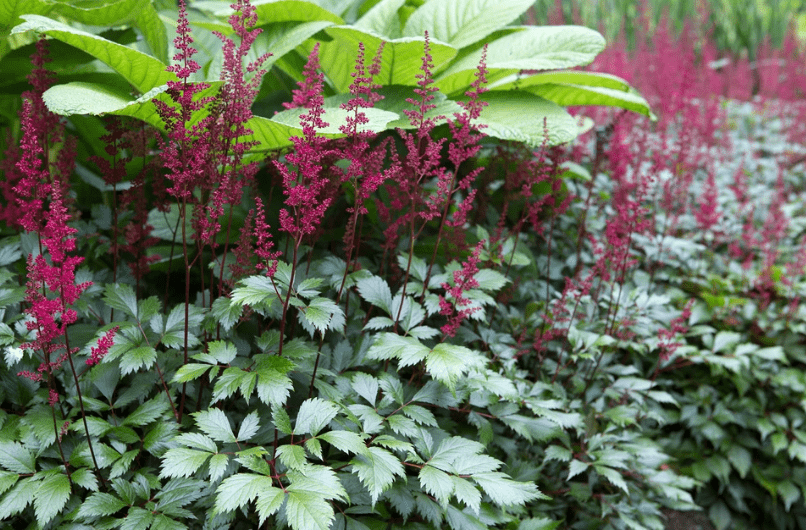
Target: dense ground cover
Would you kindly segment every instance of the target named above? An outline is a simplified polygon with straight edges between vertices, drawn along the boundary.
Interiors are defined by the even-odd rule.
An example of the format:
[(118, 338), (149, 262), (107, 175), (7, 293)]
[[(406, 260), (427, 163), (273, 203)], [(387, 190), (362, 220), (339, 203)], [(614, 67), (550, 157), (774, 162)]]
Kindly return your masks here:
[[(219, 4), (204, 3), (165, 51), (181, 81), (141, 100), (110, 82), (117, 74), (88, 61), (83, 75), (59, 62), (60, 41), (88, 49), (98, 40), (40, 18), (26, 18), (27, 29), (48, 33), (54, 70), (87, 82), (53, 91), (43, 42), (14, 42), (5, 62), (34, 53), (30, 90), (6, 119), (0, 271), (0, 341), (5, 348), (0, 374), (0, 520), (21, 528), (362, 528), (661, 529), (669, 510), (703, 510), (717, 528), (806, 528), (805, 313), (799, 302), (806, 289), (805, 167), (798, 70), (764, 70), (758, 96), (752, 100), (740, 62), (709, 68), (719, 57), (706, 40), (653, 28), (653, 41), (628, 53), (618, 42), (598, 55), (596, 35), (578, 29), (552, 53), (574, 52), (578, 62), (627, 80), (568, 73), (534, 82), (480, 42), (443, 32), (462, 53), (449, 59), (450, 45), (404, 36), (420, 2), (387, 2), (395, 16), (321, 32), (327, 17), (359, 18), (372, 12), (305, 5), (311, 20), (260, 21), (283, 38), (269, 42), (249, 32), (249, 6), (243, 1), (217, 63), (203, 28), (223, 31)], [(362, 30), (387, 31), (386, 46), (418, 46), (408, 90), (376, 86), (377, 77), (396, 78), (377, 41), (350, 73), (338, 68), (336, 49)], [(139, 42), (132, 28), (102, 32), (134, 49), (148, 45), (158, 57), (159, 32), (138, 18)], [(544, 123), (503, 126), (513, 116), (484, 114), (498, 105), (545, 113)], [(538, 97), (563, 105), (588, 102), (619, 107), (575, 107), (581, 126)], [(273, 122), (251, 119), (250, 99), (257, 110), (288, 108)], [(261, 85), (259, 71), (273, 48), (286, 50)], [(121, 117), (102, 122), (91, 114), (94, 103)], [(206, 87), (193, 81), (220, 70), (223, 82)], [(517, 28), (497, 28), (490, 40), (517, 35)], [(800, 58), (791, 40), (777, 58)], [(637, 86), (658, 118), (650, 121), (645, 103), (628, 85)], [(93, 103), (70, 98), (80, 90), (92, 90)], [(337, 119), (341, 102), (344, 130), (321, 122)], [(130, 74), (126, 81), (142, 89), (149, 82)]]

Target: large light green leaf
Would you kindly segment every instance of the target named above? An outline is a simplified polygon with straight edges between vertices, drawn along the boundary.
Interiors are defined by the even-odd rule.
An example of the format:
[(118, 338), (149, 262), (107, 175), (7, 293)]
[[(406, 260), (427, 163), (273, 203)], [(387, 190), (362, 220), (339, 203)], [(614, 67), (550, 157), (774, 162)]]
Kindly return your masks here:
[[(400, 116), (397, 120), (388, 123), (387, 127), (391, 129), (395, 128), (410, 129), (416, 128), (416, 125), (412, 125), (409, 119), (402, 111), (415, 109), (406, 99), (411, 98), (418, 99), (413, 91), (414, 87), (397, 85), (393, 86), (384, 86), (377, 91), (384, 98), (375, 104), (375, 108), (381, 109), (396, 113)], [(435, 119), (437, 124), (443, 123), (448, 119), (453, 119), (455, 113), (462, 113), (462, 108), (454, 101), (449, 99), (442, 93), (436, 92), (431, 103), (436, 107), (426, 112), (425, 118)]]
[[(299, 22), (314, 21), (328, 21), (338, 24), (344, 24), (344, 19), (320, 6), (317, 2), (300, 0), (257, 0), (252, 2), (258, 15), (257, 26), (261, 26), (269, 23), (293, 21)], [(208, 1), (193, 2), (193, 7), (211, 14), (222, 19), (227, 19), (233, 12), (230, 0)]]
[(534, 4), (533, 0), (508, 0), (504, 2), (497, 0), (430, 0), (417, 9), (408, 19), (402, 32), (404, 36), (423, 36), (426, 30), (432, 38), (444, 42), (458, 49), (467, 46), (483, 39), (495, 31), (514, 21)]
[(77, 48), (91, 55), (109, 66), (123, 77), (141, 93), (145, 93), (154, 88), (165, 84), (170, 80), (178, 80), (174, 74), (166, 71), (166, 66), (159, 60), (141, 52), (106, 39), (39, 15), (27, 15), (20, 17), (27, 21), (17, 26), (12, 30), (12, 34), (16, 34), (31, 31), (38, 33), (43, 33)]
[(137, 14), (135, 23), (142, 33), (151, 50), (153, 55), (163, 63), (168, 64), (169, 59), (168, 52), (168, 36), (166, 28), (162, 22), (157, 11), (151, 2), (147, 2), (142, 10), (140, 10)]
[[(569, 68), (588, 64), (603, 50), (605, 43), (604, 38), (597, 32), (588, 28), (577, 26), (546, 26), (544, 27), (526, 27), (522, 30), (497, 39), (488, 45), (486, 63), (490, 73), (487, 77), (490, 83), (523, 70), (552, 70)], [(465, 91), (472, 83), (482, 55), (482, 49), (478, 49), (453, 63), (437, 77), (437, 86), (446, 94), (460, 93)]]
[[(42, 96), (51, 112), (62, 115), (84, 114), (97, 115), (108, 114), (133, 117), (164, 131), (165, 125), (152, 102), (155, 98), (166, 103), (171, 100), (166, 93), (167, 85), (160, 86), (138, 98), (134, 98), (124, 91), (95, 83), (75, 82), (52, 87)], [(287, 125), (264, 117), (254, 116), (245, 125), (253, 132), (243, 138), (244, 141), (254, 141), (258, 143), (250, 152), (257, 153), (280, 149), (292, 145), (290, 137), (301, 133), (299, 126)], [(199, 93), (198, 98), (215, 95), (221, 82), (210, 83), (211, 87)], [(199, 112), (194, 115), (192, 122), (196, 122), (207, 113)]]
[[(332, 138), (342, 137), (346, 135), (340, 132), (339, 127), (347, 124), (347, 118), (354, 114), (337, 106), (326, 106), (322, 118), (329, 126), (317, 130), (317, 134)], [(400, 119), (396, 113), (376, 108), (368, 108), (363, 111), (369, 122), (359, 127), (359, 131), (381, 132), (388, 128), (388, 123)], [(287, 109), (276, 114), (271, 118), (272, 122), (296, 129), (295, 135), (300, 136), (300, 117), (309, 111), (303, 108)]]
[[(246, 62), (252, 62), (267, 52), (272, 54), (263, 62), (261, 68), (268, 71), (275, 62), (317, 33), (327, 27), (332, 26), (334, 22), (317, 20), (309, 22), (277, 22), (262, 28), (262, 32), (257, 37), (246, 57)], [(211, 80), (218, 80), (222, 69), (223, 59), (223, 53), (217, 53), (214, 58), (207, 73), (207, 78)], [(247, 81), (250, 76), (247, 72)]]
[(20, 15), (29, 14), (47, 15), (53, 10), (54, 6), (52, 3), (41, 0), (18, 0), (14, 1), (4, 1), (0, 2), (0, 60), (10, 51), (35, 41), (37, 36), (32, 34), (9, 37), (11, 28), (20, 22)]
[(140, 0), (109, 0), (102, 2), (91, 0), (72, 0), (68, 2), (56, 2), (55, 7), (56, 12), (72, 20), (85, 24), (101, 26), (117, 26), (132, 21), (146, 5), (151, 6), (151, 3)]
[(610, 88), (580, 85), (548, 83), (530, 86), (524, 90), (563, 106), (606, 106), (617, 107), (633, 111), (651, 118), (656, 119), (645, 99), (635, 92), (627, 92)]
[(381, 0), (362, 16), (353, 26), (362, 30), (391, 39), (402, 37), (402, 30), (400, 20), (397, 11), (405, 4), (405, 0)]
[[(550, 146), (564, 143), (573, 140), (580, 132), (580, 127), (576, 119), (555, 103), (526, 92), (488, 92), (483, 94), (480, 99), (486, 101), (489, 105), (482, 110), (478, 123), (486, 125), (482, 132), (489, 136), (526, 143), (534, 147), (539, 147), (545, 142)], [(544, 130), (544, 119), (546, 127)]]
[(390, 452), (379, 447), (370, 447), (368, 451), (360, 454), (350, 462), (353, 472), (357, 474), (361, 483), (368, 489), (373, 504), (377, 501), (378, 497), (392, 485), (395, 476), (404, 476), (405, 472), (402, 464), (398, 458)]
[[(322, 69), (339, 92), (348, 92), (353, 79), (351, 75), (354, 71), (359, 42), (365, 45), (365, 59), (368, 64), (375, 55), (382, 42), (385, 42), (381, 63), (381, 70), (373, 81), (384, 86), (394, 84), (414, 86), (418, 82), (416, 75), (420, 73), (422, 63), (424, 39), (420, 37), (407, 37), (390, 40), (368, 31), (364, 31), (354, 26), (333, 26), (324, 30), (333, 40), (329, 42), (321, 43), (319, 56)], [(430, 41), (430, 49), (435, 73), (455, 57), (457, 50), (443, 43)]]
[(570, 84), (609, 88), (626, 92), (630, 90), (630, 85), (620, 77), (605, 73), (574, 70), (542, 72), (527, 75), (515, 74), (488, 85), (489, 90), (504, 90), (523, 89), (532, 85), (551, 84)]

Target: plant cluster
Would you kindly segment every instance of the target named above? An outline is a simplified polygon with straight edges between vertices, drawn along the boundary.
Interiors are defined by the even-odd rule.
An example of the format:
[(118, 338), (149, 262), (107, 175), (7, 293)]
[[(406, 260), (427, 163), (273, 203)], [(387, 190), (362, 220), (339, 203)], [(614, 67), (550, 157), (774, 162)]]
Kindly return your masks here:
[[(339, 2), (180, 2), (178, 12), (159, 2), (89, 2), (81, 8), (35, 0), (10, 18), (0, 62), (12, 88), (19, 79), (9, 66), (29, 62), (25, 89), (11, 96), (0, 187), (0, 346), (0, 520), (16, 527), (73, 529), (362, 528), (661, 529), (671, 511), (704, 509), (717, 528), (800, 528), (806, 518), (806, 433), (803, 429), (803, 312), (800, 308), (806, 252), (802, 222), (802, 157), (784, 139), (794, 127), (791, 114), (713, 99), (708, 82), (693, 74), (698, 56), (683, 42), (661, 36), (652, 52), (615, 64), (607, 53), (593, 66), (625, 77), (566, 69), (591, 62), (604, 47), (600, 36), (588, 29), (510, 26), (532, 3), (512, 2), (493, 13), (491, 2), (458, 0)], [(639, 61), (652, 62), (672, 84), (642, 87), (654, 109), (628, 84)], [(586, 118), (563, 107), (584, 106)]]

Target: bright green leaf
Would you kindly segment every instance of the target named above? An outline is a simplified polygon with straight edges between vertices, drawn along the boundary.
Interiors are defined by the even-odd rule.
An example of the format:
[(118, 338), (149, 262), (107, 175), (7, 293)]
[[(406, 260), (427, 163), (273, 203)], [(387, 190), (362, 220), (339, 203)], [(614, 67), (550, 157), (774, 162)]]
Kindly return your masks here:
[(228, 443), (234, 443), (237, 441), (225, 412), (215, 407), (204, 411), (193, 413), (197, 426), (212, 439), (218, 441)]
[(51, 520), (60, 512), (67, 502), (71, 493), (71, 489), (70, 482), (66, 474), (58, 474), (48, 476), (42, 480), (38, 487), (34, 496), (34, 509), (38, 524), (43, 526)]

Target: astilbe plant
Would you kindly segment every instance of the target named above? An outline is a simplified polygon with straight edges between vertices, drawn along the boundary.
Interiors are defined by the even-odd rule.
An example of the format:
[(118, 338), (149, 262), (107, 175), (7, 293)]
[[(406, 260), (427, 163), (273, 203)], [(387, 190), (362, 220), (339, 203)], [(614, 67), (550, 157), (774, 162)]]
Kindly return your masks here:
[[(785, 528), (797, 513), (803, 450), (795, 407), (803, 380), (785, 362), (797, 363), (804, 317), (794, 303), (803, 296), (804, 241), (790, 217), (799, 192), (786, 170), (770, 172), (763, 159), (733, 157), (724, 124), (736, 119), (711, 102), (691, 104), (705, 87), (693, 73), (679, 76), (654, 125), (627, 115), (595, 111), (600, 133), (575, 146), (551, 147), (547, 119), (543, 145), (513, 144), (484, 136), (488, 67), (485, 47), (472, 84), (453, 116), (435, 116), (441, 65), (434, 65), (437, 42), (424, 34), (421, 65), (405, 113), (410, 129), (376, 133), (372, 113), (384, 104), (378, 84), (389, 51), (381, 46), (370, 60), (359, 44), (338, 139), (321, 134), (330, 121), (324, 45), (313, 43), (286, 108), (300, 118), (289, 149), (261, 160), (248, 126), (267, 55), (247, 63), (257, 42), (259, 11), (246, 0), (234, 3), (229, 36), (220, 31), (222, 73), (219, 82), (202, 82), (186, 5), (180, 1), (171, 82), (154, 103), (165, 132), (109, 120), (103, 154), (92, 160), (105, 182), (92, 192), (104, 202), (88, 207), (71, 177), (72, 149), (61, 122), (41, 104), (48, 83), (40, 43), (33, 94), (22, 108), (23, 151), (8, 156), (3, 215), (11, 238), (0, 242), (0, 342), (7, 346), (0, 451), (0, 520), (60, 528), (383, 528), (662, 528), (663, 510), (708, 507), (715, 521), (727, 511), (744, 523), (764, 516), (740, 515), (742, 504), (763, 507)], [(671, 53), (672, 39), (660, 38), (668, 63), (696, 56)], [(752, 472), (748, 466), (752, 449), (771, 467)], [(763, 185), (777, 190), (772, 200), (756, 200)], [(781, 397), (765, 400), (762, 384), (772, 385)], [(723, 486), (732, 492), (728, 501), (713, 495)], [(730, 411), (745, 424), (723, 420)], [(736, 297), (753, 310), (738, 311)]]

